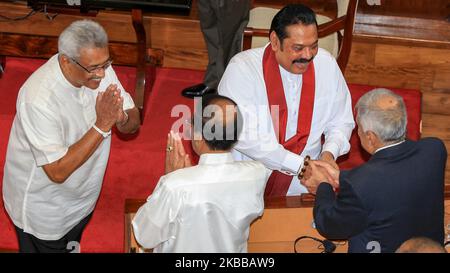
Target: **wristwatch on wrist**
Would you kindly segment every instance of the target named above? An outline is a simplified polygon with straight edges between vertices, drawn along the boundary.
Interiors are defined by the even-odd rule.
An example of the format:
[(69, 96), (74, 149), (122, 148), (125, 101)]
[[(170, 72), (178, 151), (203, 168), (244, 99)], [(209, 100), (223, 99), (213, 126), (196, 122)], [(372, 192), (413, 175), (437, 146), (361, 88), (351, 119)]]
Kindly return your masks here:
[(111, 134), (111, 130), (110, 130), (107, 132), (105, 132), (103, 131), (94, 124), (93, 127), (95, 130), (103, 136), (103, 138), (106, 138), (110, 136)]

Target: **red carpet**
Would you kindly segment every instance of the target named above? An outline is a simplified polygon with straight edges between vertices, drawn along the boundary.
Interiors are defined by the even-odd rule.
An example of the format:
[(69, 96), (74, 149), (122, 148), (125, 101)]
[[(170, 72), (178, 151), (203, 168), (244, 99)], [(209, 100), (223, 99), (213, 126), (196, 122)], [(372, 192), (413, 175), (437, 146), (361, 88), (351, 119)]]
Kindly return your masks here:
[[(166, 136), (176, 118), (170, 118), (171, 109), (176, 104), (186, 104), (192, 108), (193, 101), (182, 97), (179, 92), (184, 87), (201, 82), (203, 77), (203, 72), (198, 71), (175, 69), (157, 69), (155, 82), (145, 115), (145, 121), (138, 134), (129, 140), (121, 139), (115, 133), (113, 137), (111, 154), (101, 194), (92, 218), (83, 235), (81, 246), (81, 252), (123, 252), (124, 226), (124, 201), (128, 198), (145, 198), (152, 192), (158, 179), (163, 173)], [(3, 169), (8, 138), (15, 111), (15, 104), (18, 90), (30, 74), (45, 61), (39, 60), (8, 58), (6, 72), (0, 80), (0, 91), (2, 95), (0, 102), (0, 177), (3, 177)], [(409, 112), (408, 136), (412, 139), (419, 139), (420, 103), (420, 92), (412, 90), (393, 90), (404, 97)], [(3, 200), (0, 200), (0, 249), (18, 249), (17, 240), (12, 224), (5, 212), (3, 205)], [(343, 168), (349, 168), (360, 164), (368, 155), (361, 152), (358, 138), (354, 132), (351, 140), (352, 148), (350, 153), (340, 165)], [(129, 91), (134, 89), (134, 68), (116, 67), (116, 72), (124, 87)], [(364, 93), (373, 88), (372, 86), (350, 85), (353, 103)], [(190, 149), (190, 144), (185, 146)]]
[[(111, 154), (101, 194), (92, 219), (84, 232), (81, 247), (81, 252), (123, 252), (123, 245), (124, 229), (123, 224), (124, 202), (125, 198), (145, 198), (151, 193), (164, 169), (164, 151), (167, 134), (172, 124), (178, 118), (170, 118), (171, 108), (177, 104), (193, 104), (192, 100), (186, 99), (180, 95), (180, 90), (184, 87), (201, 82), (204, 73), (199, 71), (168, 69), (158, 69), (156, 73), (157, 79), (153, 87), (154, 91), (148, 102), (144, 123), (136, 137), (129, 140), (122, 140), (117, 135), (113, 135)], [(0, 91), (2, 95), (0, 102), (0, 177), (3, 177), (3, 170), (7, 143), (12, 122), (15, 112), (15, 106), (18, 90), (30, 74), (45, 61), (8, 58), (6, 72), (0, 80)], [(18, 249), (17, 242), (13, 226), (4, 209), (3, 200), (0, 200), (0, 249)], [(133, 90), (135, 69), (126, 67), (116, 67), (116, 72), (124, 87), (128, 90)]]

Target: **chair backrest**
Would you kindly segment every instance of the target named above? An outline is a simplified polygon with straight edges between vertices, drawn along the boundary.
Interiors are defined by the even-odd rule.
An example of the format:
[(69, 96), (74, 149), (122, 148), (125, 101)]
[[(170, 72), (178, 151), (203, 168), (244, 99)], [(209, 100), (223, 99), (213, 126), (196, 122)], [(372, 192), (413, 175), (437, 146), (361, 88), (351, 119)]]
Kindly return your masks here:
[[(420, 139), (421, 135), (421, 115), (422, 93), (418, 90), (395, 88), (388, 88), (392, 91), (403, 98), (407, 112), (407, 138), (416, 141)], [(370, 155), (362, 148), (356, 127), (353, 131), (350, 140), (350, 152), (338, 158), (337, 162), (341, 170), (353, 169), (364, 163), (370, 159)], [(376, 88), (382, 88), (382, 86), (374, 86), (355, 84), (348, 84), (352, 101), (352, 108), (354, 111), (354, 116), (356, 119), (355, 106), (360, 97), (366, 93)]]
[[(321, 14), (317, 12), (317, 21), (319, 26), (318, 30), (319, 42), (319, 47), (326, 49), (337, 59), (340, 69), (344, 72), (350, 55), (353, 32), (354, 22), (358, 0), (337, 0), (336, 18), (331, 18), (326, 15)], [(254, 1), (253, 7), (250, 12), (249, 22), (244, 31), (243, 50), (251, 48), (260, 47), (264, 46), (268, 41), (270, 25), (272, 20), (275, 15), (286, 3), (281, 3), (277, 1), (279, 3), (261, 5)]]

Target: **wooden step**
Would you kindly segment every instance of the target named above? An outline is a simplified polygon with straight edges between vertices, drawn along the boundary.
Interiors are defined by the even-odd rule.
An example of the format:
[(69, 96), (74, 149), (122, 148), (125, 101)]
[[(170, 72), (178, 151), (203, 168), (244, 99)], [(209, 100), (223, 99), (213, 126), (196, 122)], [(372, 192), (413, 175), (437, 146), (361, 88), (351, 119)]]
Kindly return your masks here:
[(438, 48), (450, 49), (450, 23), (445, 20), (417, 18), (406, 16), (397, 16), (370, 14), (357, 13), (355, 24), (354, 35), (355, 39), (360, 41), (371, 40), (378, 43), (382, 42), (386, 43), (397, 44), (412, 46), (420, 46)]

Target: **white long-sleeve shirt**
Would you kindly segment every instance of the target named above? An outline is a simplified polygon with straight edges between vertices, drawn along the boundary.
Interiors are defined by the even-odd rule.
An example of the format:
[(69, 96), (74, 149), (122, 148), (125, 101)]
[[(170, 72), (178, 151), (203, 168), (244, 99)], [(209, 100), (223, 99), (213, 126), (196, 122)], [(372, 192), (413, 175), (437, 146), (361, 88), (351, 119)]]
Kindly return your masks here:
[(161, 177), (154, 191), (149, 197), (146, 203), (139, 209), (132, 222), (134, 232), (137, 242), (145, 248), (153, 248), (153, 252), (247, 252), (247, 242), (249, 234), (249, 228), (252, 221), (263, 213), (264, 207), (264, 193), (265, 185), (270, 173), (260, 162), (251, 161), (243, 162), (235, 162), (230, 153), (202, 154), (198, 165), (178, 170)]
[[(314, 59), (315, 75), (315, 101), (310, 134), (306, 146), (302, 153), (298, 155), (287, 150), (278, 142), (271, 119), (263, 73), (262, 62), (265, 47), (244, 51), (234, 56), (228, 65), (219, 85), (219, 94), (229, 97), (237, 103), (244, 117), (243, 129), (233, 154), (236, 160), (254, 159), (263, 162), (267, 168), (284, 172), (294, 176), (287, 195), (297, 195), (308, 190), (299, 183), (297, 176), (298, 170), (302, 167), (304, 156), (309, 155), (314, 159), (319, 157), (323, 151), (331, 152), (335, 158), (348, 152), (350, 148), (349, 139), (354, 126), (350, 93), (344, 78), (333, 56), (323, 49), (319, 49), (318, 53)], [(297, 130), (298, 110), (301, 97), (302, 75), (291, 74), (280, 66), (280, 70), (287, 104), (288, 114), (286, 133), (286, 140), (295, 135)], [(322, 145), (321, 138), (324, 133), (326, 142)]]

